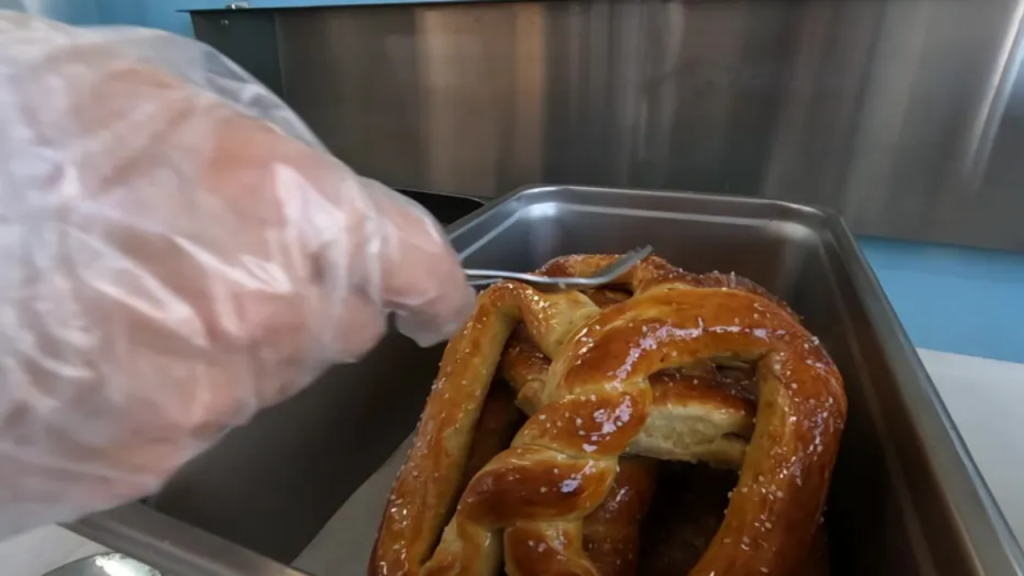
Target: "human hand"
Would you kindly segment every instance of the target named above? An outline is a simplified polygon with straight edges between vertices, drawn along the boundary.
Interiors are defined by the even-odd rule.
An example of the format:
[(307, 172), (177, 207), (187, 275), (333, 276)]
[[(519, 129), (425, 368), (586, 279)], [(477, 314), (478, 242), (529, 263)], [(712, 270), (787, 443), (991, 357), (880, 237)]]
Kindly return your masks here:
[(419, 206), (376, 182), (360, 177), (327, 153), (291, 110), (229, 62), (198, 43), (153, 31), (75, 29), (17, 14), (0, 14), (0, 153), (7, 161), (0, 181), (0, 357), (0, 537), (44, 522), (64, 521), (153, 492), (180, 465), (260, 409), (292, 395), (330, 363), (357, 360), (385, 334), (388, 311), (395, 311), (400, 329), (424, 345), (437, 342), (456, 329), (473, 307), (473, 293), (465, 282), (458, 259), (437, 223)]

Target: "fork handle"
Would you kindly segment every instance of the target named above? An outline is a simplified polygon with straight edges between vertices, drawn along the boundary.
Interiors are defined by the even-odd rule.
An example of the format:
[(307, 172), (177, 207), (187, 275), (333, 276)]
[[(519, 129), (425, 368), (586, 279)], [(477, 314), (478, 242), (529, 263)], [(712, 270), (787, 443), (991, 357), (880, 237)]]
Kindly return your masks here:
[(578, 277), (550, 277), (533, 274), (508, 271), (472, 269), (465, 269), (464, 272), (471, 281), (484, 281), (487, 285), (503, 279), (514, 280), (534, 285), (555, 286), (567, 287), (572, 286), (592, 286), (598, 284), (594, 278)]
[(514, 279), (526, 281), (530, 281), (536, 278), (536, 275), (509, 271), (481, 269), (464, 269), (465, 275), (469, 278), (483, 278), (496, 280), (503, 279)]

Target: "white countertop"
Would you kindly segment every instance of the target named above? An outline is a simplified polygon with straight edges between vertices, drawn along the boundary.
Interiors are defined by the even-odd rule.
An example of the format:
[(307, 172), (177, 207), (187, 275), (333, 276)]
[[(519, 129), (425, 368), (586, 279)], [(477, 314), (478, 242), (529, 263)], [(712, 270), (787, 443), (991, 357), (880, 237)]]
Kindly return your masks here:
[[(1018, 538), (1024, 535), (1024, 491), (1017, 488), (1017, 467), (1024, 466), (1024, 443), (1019, 440), (1024, 431), (1024, 365), (929, 350), (918, 349), (923, 361), (944, 400), (970, 451)], [(103, 551), (101, 546), (83, 539), (61, 528), (51, 526), (34, 531), (0, 544), (0, 565), (5, 576), (38, 576), (69, 561)]]
[(1024, 364), (1013, 363), (922, 349), (917, 349), (922, 359), (974, 459), (1019, 541), (1024, 542), (1024, 491), (1020, 487), (1019, 475), (1024, 464), (1024, 391)]

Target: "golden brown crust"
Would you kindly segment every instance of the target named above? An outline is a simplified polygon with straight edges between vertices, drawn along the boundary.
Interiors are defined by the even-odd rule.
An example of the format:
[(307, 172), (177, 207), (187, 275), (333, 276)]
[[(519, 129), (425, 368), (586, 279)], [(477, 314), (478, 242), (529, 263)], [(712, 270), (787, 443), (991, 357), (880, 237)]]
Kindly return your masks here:
[[(431, 554), (448, 512), (457, 498), (462, 475), (472, 444), (472, 435), (496, 368), (497, 360), (512, 329), (521, 322), (530, 328), (538, 345), (557, 351), (575, 326), (576, 318), (590, 318), (597, 310), (589, 300), (575, 292), (545, 294), (522, 289), (518, 284), (501, 283), (482, 293), (470, 322), (450, 340), (443, 357), (439, 373), (427, 402), (408, 457), (392, 488), (372, 555), (369, 573), (383, 575), (418, 574)], [(483, 565), (497, 565), (500, 561), (500, 550), (495, 539), (480, 535), (466, 551), (475, 554), (474, 561)]]
[(605, 499), (598, 508), (583, 520), (584, 550), (601, 576), (635, 576), (639, 559), (641, 525), (650, 505), (655, 490), (657, 475), (657, 461), (648, 458), (635, 457), (620, 459), (619, 470)]
[[(507, 574), (598, 574), (583, 550), (582, 520), (602, 503), (612, 486), (620, 457), (646, 426), (654, 400), (650, 379), (656, 372), (708, 364), (756, 365), (758, 389), (757, 423), (724, 521), (691, 575), (791, 574), (808, 552), (816, 531), (845, 418), (846, 402), (841, 379), (827, 355), (790, 310), (755, 285), (732, 276), (688, 274), (650, 257), (619, 280), (634, 296), (602, 311), (580, 292), (541, 293), (523, 285), (501, 282), (483, 293), (471, 323), (450, 342), (406, 464), (395, 485), (371, 564), (372, 574), (492, 574), (499, 569), (503, 528)], [(537, 409), (516, 435), (510, 448), (497, 455), (470, 481), (433, 555), (429, 549), (458, 486), (447, 470), (463, 469), (475, 420), (508, 336), (520, 320), (543, 354), (554, 359), (544, 383)], [(580, 274), (600, 268), (611, 256), (558, 258), (544, 269)]]
[[(573, 575), (603, 576), (586, 557), (582, 527), (579, 522), (550, 522), (548, 523), (524, 523), (511, 526), (505, 530), (504, 541), (506, 560), (506, 576), (540, 575), (565, 576)], [(476, 574), (475, 570), (466, 572)]]
[[(650, 291), (662, 285), (666, 285), (671, 288), (701, 288), (737, 290), (759, 296), (769, 301), (799, 321), (799, 316), (790, 308), (786, 302), (751, 280), (733, 273), (724, 274), (716, 271), (702, 274), (693, 273), (677, 268), (658, 256), (649, 256), (637, 266), (632, 268), (607, 286), (590, 292), (591, 298), (596, 292), (598, 306), (605, 299), (614, 299), (624, 293)], [(535, 273), (543, 275), (559, 277), (576, 276), (591, 276), (618, 258), (618, 255), (570, 255), (553, 259)]]
[[(578, 414), (599, 407), (579, 405), (582, 398), (614, 393), (624, 414), (638, 413), (650, 404), (642, 404), (647, 376), (664, 368), (710, 358), (757, 362), (760, 396), (756, 427), (745, 458), (741, 475), (721, 528), (692, 574), (789, 574), (809, 548), (825, 498), (845, 416), (846, 402), (838, 372), (816, 340), (788, 314), (761, 297), (738, 291), (714, 289), (688, 289), (682, 298), (677, 291), (660, 286), (650, 293), (635, 296), (627, 304), (610, 308), (586, 325), (588, 340), (571, 339), (551, 367), (548, 382), (559, 400), (546, 405), (538, 414), (561, 405), (567, 411)], [(579, 454), (584, 444), (595, 445), (594, 453), (601, 456), (618, 448), (621, 433), (618, 427), (609, 434), (589, 435), (583, 440), (557, 429), (552, 434), (531, 418), (516, 437)]]
[[(649, 377), (653, 401), (645, 425), (627, 448), (627, 452), (661, 459), (708, 463), (717, 467), (738, 469), (742, 462), (748, 441), (753, 431), (753, 423), (756, 410), (756, 400), (752, 391), (752, 377), (735, 370), (732, 375), (724, 374), (709, 364), (659, 372)], [(533, 415), (540, 407), (551, 362), (529, 338), (524, 329), (517, 329), (510, 338), (502, 357), (500, 369), (502, 376), (516, 392), (516, 403), (525, 413)], [(696, 426), (688, 426), (688, 420), (699, 422)]]
[(458, 491), (460, 493), (465, 489), (465, 485), (496, 455), (508, 447), (516, 432), (525, 420), (523, 413), (516, 407), (512, 390), (506, 386), (491, 385), (473, 435), (472, 443), (463, 474), (463, 481)]
[[(753, 429), (756, 401), (752, 388), (753, 372), (746, 373), (741, 369), (718, 370), (709, 361), (653, 374), (650, 378), (653, 401), (645, 426), (627, 449), (627, 452), (669, 460), (700, 461), (724, 468), (739, 468)], [(512, 334), (501, 358), (500, 373), (516, 392), (516, 404), (527, 414), (534, 414), (544, 402), (543, 396), (551, 360), (532, 342), (525, 328), (519, 327)], [(623, 290), (603, 288), (584, 292), (599, 308), (604, 309), (629, 299), (632, 294)], [(558, 268), (552, 265), (555, 272), (566, 274), (579, 271), (579, 266)], [(688, 420), (699, 422), (699, 426), (688, 426)]]
[(516, 396), (516, 403), (522, 411), (529, 415), (535, 414), (542, 404), (547, 375), (551, 361), (531, 340), (524, 327), (519, 327), (514, 332), (508, 342), (502, 355), (499, 368), (501, 375), (514, 391)]
[(612, 305), (620, 303), (630, 298), (631, 294), (626, 291), (607, 288), (600, 288), (596, 289), (582, 291), (595, 305), (602, 309), (606, 308)]

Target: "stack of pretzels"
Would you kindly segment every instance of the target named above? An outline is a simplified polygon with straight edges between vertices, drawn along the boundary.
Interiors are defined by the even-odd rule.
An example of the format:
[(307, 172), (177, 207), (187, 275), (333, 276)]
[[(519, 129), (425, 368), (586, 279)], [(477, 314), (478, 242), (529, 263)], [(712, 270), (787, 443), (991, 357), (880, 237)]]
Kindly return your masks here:
[[(843, 380), (826, 352), (785, 304), (754, 283), (734, 275), (688, 273), (652, 255), (608, 286), (597, 290), (544, 292), (516, 282), (497, 283), (480, 294), (474, 316), (449, 343), (406, 462), (392, 489), (368, 570), (372, 576), (461, 575), (478, 576), (684, 574), (705, 576), (822, 574), (825, 570), (822, 513), (846, 415)], [(556, 258), (538, 272), (553, 276), (590, 276), (614, 259), (614, 255), (585, 255)]]

